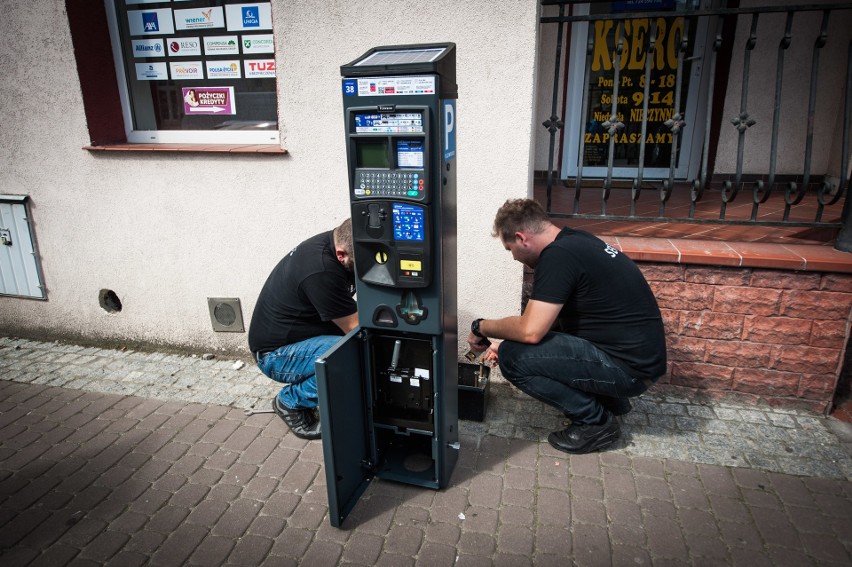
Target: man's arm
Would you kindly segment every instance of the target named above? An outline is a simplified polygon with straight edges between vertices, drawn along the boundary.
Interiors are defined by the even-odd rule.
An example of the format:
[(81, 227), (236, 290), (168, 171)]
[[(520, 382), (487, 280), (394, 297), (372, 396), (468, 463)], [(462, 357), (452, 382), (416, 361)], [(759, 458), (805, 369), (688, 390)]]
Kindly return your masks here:
[[(491, 320), (481, 320), (480, 325), (480, 333), (490, 338), (505, 339), (528, 344), (537, 344), (550, 331), (564, 304), (557, 304), (534, 300), (529, 300), (523, 315)], [(479, 339), (471, 334), (469, 339), (479, 343)]]
[(343, 334), (347, 333), (353, 329), (358, 326), (358, 316), (357, 312), (350, 315), (338, 318), (331, 320), (345, 333)]

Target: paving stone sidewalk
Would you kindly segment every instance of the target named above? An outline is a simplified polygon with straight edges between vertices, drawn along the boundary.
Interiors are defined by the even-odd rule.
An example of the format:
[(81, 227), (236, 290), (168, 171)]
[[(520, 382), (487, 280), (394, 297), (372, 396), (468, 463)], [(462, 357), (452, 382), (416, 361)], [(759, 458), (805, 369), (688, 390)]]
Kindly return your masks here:
[[(655, 393), (653, 389), (634, 402), (634, 410), (623, 418), (622, 439), (614, 451), (627, 456), (641, 456), (682, 460), (698, 463), (754, 468), (766, 471), (839, 479), (852, 480), (852, 434), (840, 424), (809, 412), (718, 403), (710, 405), (691, 402), (684, 398)], [(181, 402), (218, 405), (239, 408), (266, 408), (279, 387), (261, 373), (250, 360), (206, 359), (196, 355), (139, 352), (0, 337), (0, 376), (4, 380)], [(460, 431), (480, 439), (485, 435), (545, 442), (549, 432), (568, 425), (556, 410), (525, 395), (509, 385), (495, 371), (484, 422), (462, 421)]]
[(272, 414), (245, 416), (240, 408), (266, 405), (277, 388), (246, 361), (104, 349), (0, 337), (0, 565), (339, 565), (621, 565), (625, 564), (762, 565), (852, 565), (852, 489), (848, 431), (817, 415), (730, 405), (701, 405), (663, 396), (643, 395), (623, 424), (623, 441), (614, 451), (573, 457), (553, 450), (544, 439), (563, 419), (548, 407), (518, 394), (500, 379), (493, 381), (486, 422), (461, 422), (461, 458), (447, 489), (438, 492), (376, 479), (340, 530), (328, 525), (321, 443), (300, 441)]

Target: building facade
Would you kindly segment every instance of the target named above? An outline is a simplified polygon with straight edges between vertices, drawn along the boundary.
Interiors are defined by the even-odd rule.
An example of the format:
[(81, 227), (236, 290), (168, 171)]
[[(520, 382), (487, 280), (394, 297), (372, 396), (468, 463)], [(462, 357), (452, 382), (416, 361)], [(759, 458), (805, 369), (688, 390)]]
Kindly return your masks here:
[[(647, 196), (655, 211), (620, 213), (648, 226), (658, 216), (656, 194), (665, 179), (687, 184), (705, 178), (739, 185), (772, 175), (787, 182), (807, 176), (844, 193), (849, 170), (845, 119), (850, 9), (835, 11), (826, 23), (814, 9), (789, 29), (798, 45), (819, 43), (821, 21), (830, 42), (821, 55), (817, 110), (808, 114), (813, 50), (789, 52), (783, 76), (788, 88), (779, 100), (789, 129), (772, 128), (773, 89), (757, 90), (775, 81), (779, 42), (783, 43), (785, 10), (764, 15), (757, 29), (745, 13), (736, 18), (684, 18), (656, 11), (720, 8), (656, 1), (642, 24), (608, 17), (637, 8), (636, 2), (557, 3), (531, 0), (446, 2), (172, 0), (34, 1), (6, 5), (0, 32), (7, 39), (0, 48), (0, 192), (13, 204), (24, 198), (40, 293), (23, 294), (10, 282), (0, 297), (0, 330), (2, 334), (246, 354), (246, 334), (218, 327), (211, 300), (228, 299), (224, 322), (241, 317), (247, 326), (259, 290), (273, 265), (300, 240), (336, 225), (349, 214), (340, 68), (373, 46), (453, 41), (457, 45), (458, 289), (460, 353), (469, 322), (475, 317), (519, 314), (524, 273), (490, 234), (494, 213), (507, 198), (537, 196), (561, 219), (590, 221), (551, 204), (551, 191), (537, 192), (536, 174), (550, 176), (569, 204), (581, 178), (601, 183), (635, 179), (660, 181)], [(825, 265), (815, 281), (814, 264), (767, 262), (766, 253), (683, 253), (669, 237), (658, 254), (659, 239), (634, 238), (617, 243), (646, 269), (669, 320), (671, 370), (665, 381), (675, 386), (744, 394), (778, 403), (798, 400), (825, 410), (836, 391), (849, 334), (851, 286), (843, 259)], [(786, 320), (746, 321), (765, 291), (740, 293), (746, 304), (712, 317), (716, 325), (740, 332), (724, 340), (746, 343), (774, 324), (797, 325), (781, 306), (784, 286), (829, 294), (831, 326), (808, 322), (809, 337), (786, 334), (770, 347), (769, 359), (755, 358), (739, 372), (716, 371), (716, 343), (696, 346), (696, 316), (713, 314), (715, 305), (695, 298), (709, 289), (689, 289), (691, 264), (736, 271), (721, 280), (779, 292), (776, 311), (762, 315)], [(792, 340), (822, 362), (817, 373), (786, 364), (782, 393), (758, 372), (789, 356), (780, 344)], [(807, 285), (772, 279), (754, 269), (806, 275)], [(772, 29), (747, 59), (743, 54), (754, 30)], [(729, 54), (713, 59), (721, 29), (732, 39)], [(731, 116), (758, 121), (745, 135), (728, 124)], [(641, 77), (650, 59), (651, 77), (669, 90), (646, 90)], [(742, 116), (743, 85), (751, 85), (750, 116)], [(643, 56), (649, 36), (660, 39), (659, 55)], [(680, 48), (685, 29), (700, 32), (688, 47)], [(679, 139), (665, 122), (679, 126), (678, 108), (685, 117)], [(562, 16), (587, 19), (561, 22), (561, 33), (550, 19)], [(588, 38), (599, 40), (596, 49), (587, 52)], [(725, 351), (735, 359), (742, 345)], [(686, 305), (678, 288), (694, 299)], [(696, 275), (717, 282), (720, 275)]]

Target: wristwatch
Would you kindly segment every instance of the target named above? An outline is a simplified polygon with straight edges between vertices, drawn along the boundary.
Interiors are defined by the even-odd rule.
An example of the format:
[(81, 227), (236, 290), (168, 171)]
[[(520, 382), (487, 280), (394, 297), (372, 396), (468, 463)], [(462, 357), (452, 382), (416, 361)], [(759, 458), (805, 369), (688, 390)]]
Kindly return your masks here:
[(472, 321), (471, 326), (471, 332), (476, 336), (480, 338), (486, 338), (486, 336), (480, 332), (480, 323), (484, 318), (479, 318)]

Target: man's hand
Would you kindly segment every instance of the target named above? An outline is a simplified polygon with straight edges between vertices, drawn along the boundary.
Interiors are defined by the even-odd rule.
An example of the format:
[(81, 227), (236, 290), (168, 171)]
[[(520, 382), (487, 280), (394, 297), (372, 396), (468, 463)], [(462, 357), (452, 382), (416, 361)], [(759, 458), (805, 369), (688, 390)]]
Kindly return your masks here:
[(489, 346), (490, 342), (485, 338), (477, 336), (470, 332), (467, 340), (471, 350), (475, 352), (482, 352), (486, 350)]
[(498, 342), (494, 342), (488, 347), (486, 353), (482, 356), (482, 360), (489, 364), (491, 367), (495, 366), (498, 362), (498, 350), (501, 343), (503, 342), (499, 341)]

